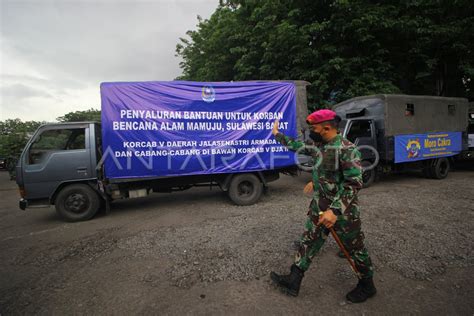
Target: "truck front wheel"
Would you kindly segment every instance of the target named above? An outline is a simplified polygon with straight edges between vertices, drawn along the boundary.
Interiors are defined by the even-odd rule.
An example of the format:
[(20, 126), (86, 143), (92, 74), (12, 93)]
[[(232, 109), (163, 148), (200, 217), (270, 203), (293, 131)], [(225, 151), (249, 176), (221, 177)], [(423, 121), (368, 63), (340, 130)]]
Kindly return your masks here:
[(96, 214), (100, 207), (100, 198), (92, 188), (85, 184), (74, 184), (64, 187), (58, 194), (55, 203), (56, 211), (64, 220), (72, 222), (88, 220), (92, 218)]
[(367, 160), (365, 160), (361, 162), (362, 167), (362, 172), (363, 188), (367, 188), (373, 184), (376, 178), (376, 168), (372, 166), (374, 164), (373, 163)]
[(431, 166), (430, 175), (435, 179), (442, 179), (446, 178), (449, 172), (450, 166), (449, 162), (447, 158), (438, 158), (433, 162)]
[(253, 174), (240, 174), (234, 176), (231, 181), (228, 192), (230, 198), (235, 204), (240, 205), (249, 205), (253, 204), (257, 202), (261, 196), (263, 191), (263, 184), (257, 176)]

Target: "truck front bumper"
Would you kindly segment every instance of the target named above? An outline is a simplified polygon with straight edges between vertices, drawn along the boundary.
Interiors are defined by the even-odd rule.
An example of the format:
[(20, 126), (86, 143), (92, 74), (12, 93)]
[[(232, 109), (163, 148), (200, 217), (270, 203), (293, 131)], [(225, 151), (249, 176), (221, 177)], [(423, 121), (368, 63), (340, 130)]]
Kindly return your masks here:
[(19, 203), (19, 207), (21, 210), (25, 210), (28, 206), (28, 201), (24, 199), (20, 199)]
[(460, 160), (474, 160), (474, 150), (470, 149), (469, 150), (462, 152), (461, 153), (460, 158), (459, 156)]

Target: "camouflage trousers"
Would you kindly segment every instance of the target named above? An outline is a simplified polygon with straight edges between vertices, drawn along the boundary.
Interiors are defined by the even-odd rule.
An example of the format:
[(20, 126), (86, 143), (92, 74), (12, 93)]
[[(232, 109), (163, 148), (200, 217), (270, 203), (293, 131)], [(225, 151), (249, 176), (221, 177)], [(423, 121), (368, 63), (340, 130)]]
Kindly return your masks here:
[[(359, 208), (357, 203), (348, 207), (344, 213), (337, 218), (334, 229), (347, 250), (351, 256), (358, 270), (364, 278), (373, 277), (373, 268), (371, 260), (367, 250), (364, 245), (364, 234), (361, 230), (361, 222), (359, 214)], [(328, 237), (329, 230), (322, 225), (317, 226), (320, 209), (315, 201), (312, 200), (308, 214), (308, 218), (305, 224), (305, 230), (300, 239), (300, 245), (295, 257), (295, 264), (301, 269), (306, 271), (309, 267), (313, 258), (319, 251)]]

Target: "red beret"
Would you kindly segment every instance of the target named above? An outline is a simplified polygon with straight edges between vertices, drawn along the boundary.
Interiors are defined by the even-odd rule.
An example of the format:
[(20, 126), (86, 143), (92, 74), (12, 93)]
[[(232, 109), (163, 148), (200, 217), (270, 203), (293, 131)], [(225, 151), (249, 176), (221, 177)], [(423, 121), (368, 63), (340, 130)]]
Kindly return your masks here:
[(323, 109), (314, 112), (310, 114), (307, 118), (307, 122), (310, 124), (314, 124), (321, 123), (327, 121), (334, 120), (337, 114), (333, 111), (328, 109)]

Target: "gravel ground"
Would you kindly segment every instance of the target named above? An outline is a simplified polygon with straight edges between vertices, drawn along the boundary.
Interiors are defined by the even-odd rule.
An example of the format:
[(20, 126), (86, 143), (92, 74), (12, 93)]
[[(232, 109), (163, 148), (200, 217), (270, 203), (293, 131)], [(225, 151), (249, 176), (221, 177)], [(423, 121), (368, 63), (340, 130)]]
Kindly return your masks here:
[(244, 313), (285, 314), (290, 312), (313, 314), (315, 306), (339, 314), (363, 313), (368, 314), (473, 314), (473, 282), (474, 172), (462, 170), (451, 173), (447, 179), (441, 181), (424, 179), (418, 174), (388, 176), (360, 194), (363, 226), (366, 236), (366, 243), (373, 258), (379, 295), (365, 304), (352, 306), (344, 301), (344, 293), (354, 285), (355, 281), (347, 262), (336, 257), (337, 247), (331, 237), (315, 260), (303, 283), (300, 296), (296, 299), (290, 299), (280, 294), (269, 282), (269, 271), (286, 271), (291, 263), (293, 253), (292, 244), (302, 231), (310, 198), (302, 195), (302, 187), (311, 179), (308, 174), (293, 178), (285, 176), (270, 185), (269, 191), (258, 204), (246, 207), (233, 206), (220, 191), (200, 188), (178, 193), (155, 195), (139, 200), (115, 202), (111, 215), (98, 215), (93, 221), (72, 224), (60, 222), (52, 209), (40, 209), (24, 212), (16, 210), (17, 198), (13, 192), (14, 185), (2, 174), (0, 189), (3, 202), (0, 211), (0, 314), (59, 313), (105, 313), (109, 314), (142, 313), (240, 314)]

